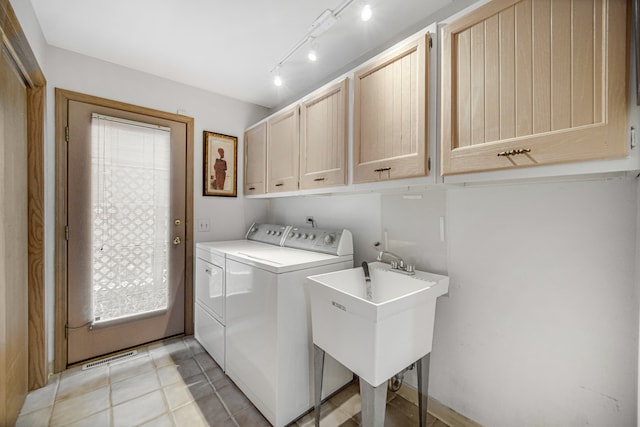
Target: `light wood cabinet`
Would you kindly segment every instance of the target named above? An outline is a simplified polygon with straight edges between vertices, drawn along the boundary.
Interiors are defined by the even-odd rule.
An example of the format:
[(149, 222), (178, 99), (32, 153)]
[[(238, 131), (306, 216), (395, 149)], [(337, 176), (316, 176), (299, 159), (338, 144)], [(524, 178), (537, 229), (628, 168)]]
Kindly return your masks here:
[(597, 159), (621, 157), (626, 156), (627, 58), (627, 2), (623, 0), (494, 0), (444, 27), (442, 34), (442, 175)]
[(251, 195), (264, 194), (266, 190), (265, 179), (267, 132), (267, 123), (263, 122), (245, 131), (244, 136), (244, 195)]
[(300, 189), (309, 189), (342, 185), (346, 184), (347, 133), (347, 124), (348, 80), (344, 79), (340, 82), (331, 86), (301, 103), (300, 110)]
[(298, 190), (299, 152), (299, 106), (295, 105), (268, 119), (267, 124), (268, 129), (267, 136), (267, 193)]
[(372, 182), (382, 180), (423, 176), (428, 175), (427, 109), (428, 90), (427, 83), (429, 34), (412, 41), (377, 60), (355, 71), (354, 82), (354, 149), (353, 153), (354, 171), (354, 183)]

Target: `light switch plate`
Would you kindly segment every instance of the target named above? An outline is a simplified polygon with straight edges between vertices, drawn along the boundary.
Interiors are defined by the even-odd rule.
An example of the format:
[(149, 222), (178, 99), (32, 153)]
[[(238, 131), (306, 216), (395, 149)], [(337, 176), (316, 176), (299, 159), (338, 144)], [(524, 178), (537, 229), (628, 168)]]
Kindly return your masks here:
[(209, 232), (210, 230), (210, 220), (207, 218), (203, 219), (198, 219), (198, 232)]

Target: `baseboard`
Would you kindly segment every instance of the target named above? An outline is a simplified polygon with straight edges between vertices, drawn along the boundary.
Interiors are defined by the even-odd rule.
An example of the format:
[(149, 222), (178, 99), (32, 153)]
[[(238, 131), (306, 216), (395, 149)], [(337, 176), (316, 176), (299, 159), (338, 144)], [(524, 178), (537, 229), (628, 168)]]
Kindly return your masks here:
[[(441, 403), (437, 400), (430, 397), (428, 399), (427, 410), (430, 414), (444, 423), (451, 427), (483, 427), (482, 425), (466, 417)], [(397, 394), (416, 405), (418, 405), (418, 392), (413, 388), (404, 384), (403, 384)]]

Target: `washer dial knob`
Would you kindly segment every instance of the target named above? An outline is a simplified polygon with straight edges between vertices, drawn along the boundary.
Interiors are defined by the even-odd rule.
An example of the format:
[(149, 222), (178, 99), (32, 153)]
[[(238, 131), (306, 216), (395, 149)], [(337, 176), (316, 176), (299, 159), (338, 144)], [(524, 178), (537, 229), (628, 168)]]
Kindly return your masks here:
[(327, 234), (324, 238), (324, 244), (329, 245), (333, 243), (335, 239), (335, 236), (332, 234)]

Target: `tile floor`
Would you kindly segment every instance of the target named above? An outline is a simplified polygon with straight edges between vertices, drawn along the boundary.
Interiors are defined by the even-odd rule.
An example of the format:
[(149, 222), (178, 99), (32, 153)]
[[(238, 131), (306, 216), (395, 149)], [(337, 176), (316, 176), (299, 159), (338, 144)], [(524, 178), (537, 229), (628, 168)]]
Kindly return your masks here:
[[(271, 425), (224, 373), (193, 337), (184, 337), (140, 349), (136, 357), (83, 371), (77, 367), (54, 376), (46, 387), (32, 392), (27, 397), (15, 426), (21, 427), (56, 426), (86, 426), (91, 427), (114, 426), (220, 426), (252, 427)], [(360, 426), (360, 401), (357, 382), (355, 381), (323, 404), (321, 426)], [(385, 426), (418, 426), (418, 411), (416, 406), (395, 393), (388, 393)], [(313, 426), (313, 413), (309, 413), (290, 425), (290, 427)], [(428, 427), (447, 427), (441, 421), (429, 416)]]

